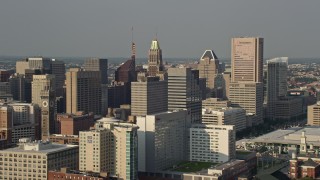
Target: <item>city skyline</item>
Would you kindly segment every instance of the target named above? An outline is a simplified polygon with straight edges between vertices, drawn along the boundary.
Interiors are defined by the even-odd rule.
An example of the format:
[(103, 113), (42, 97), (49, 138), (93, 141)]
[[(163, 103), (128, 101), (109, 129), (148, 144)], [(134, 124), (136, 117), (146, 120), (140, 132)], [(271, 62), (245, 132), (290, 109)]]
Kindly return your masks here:
[(137, 58), (147, 57), (150, 42), (157, 36), (162, 45), (164, 58), (191, 58), (200, 57), (204, 49), (213, 49), (220, 58), (229, 58), (231, 50), (230, 39), (234, 37), (248, 36), (261, 37), (265, 38), (265, 57), (275, 57), (282, 56), (311, 58), (318, 57), (317, 43), (320, 39), (317, 33), (320, 29), (317, 8), (320, 2), (304, 2), (296, 0), (279, 2), (274, 0), (263, 2), (257, 2), (250, 0), (241, 1), (229, 0), (221, 2), (215, 2), (206, 0), (199, 2), (188, 1), (180, 2), (151, 2), (144, 0), (129, 2), (123, 7), (123, 2), (107, 2), (99, 1), (95, 3), (82, 1), (56, 2), (44, 2), (37, 0), (20, 2), (14, 1), (0, 3), (0, 23), (3, 29), (0, 33), (0, 55), (34, 56), (38, 55), (45, 56), (74, 57), (130, 57), (131, 35), (131, 27), (134, 27), (133, 36), (137, 49)]

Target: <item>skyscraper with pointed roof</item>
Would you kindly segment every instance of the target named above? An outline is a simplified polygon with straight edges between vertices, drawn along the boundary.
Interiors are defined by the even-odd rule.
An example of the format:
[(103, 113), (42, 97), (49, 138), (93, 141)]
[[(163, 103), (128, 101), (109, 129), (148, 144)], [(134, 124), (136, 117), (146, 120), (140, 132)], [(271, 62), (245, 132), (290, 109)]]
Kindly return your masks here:
[(149, 51), (148, 68), (148, 72), (149, 76), (155, 76), (160, 72), (164, 70), (162, 59), (162, 50), (160, 48), (159, 43), (157, 39), (154, 39), (151, 44), (151, 46)]
[(206, 78), (206, 86), (208, 89), (208, 96), (212, 96), (213, 91), (214, 93), (215, 84), (214, 79), (215, 81), (215, 77), (219, 72), (219, 62), (218, 58), (214, 52), (213, 50), (206, 50), (201, 57), (198, 65), (199, 75), (200, 78)]

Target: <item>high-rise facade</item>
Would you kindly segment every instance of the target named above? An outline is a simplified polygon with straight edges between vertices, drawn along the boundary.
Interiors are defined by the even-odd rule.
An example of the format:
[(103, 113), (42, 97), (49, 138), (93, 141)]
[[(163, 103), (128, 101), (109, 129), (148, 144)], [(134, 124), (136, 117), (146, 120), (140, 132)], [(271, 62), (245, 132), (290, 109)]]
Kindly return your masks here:
[(193, 70), (190, 68), (169, 68), (167, 72), (168, 72), (168, 109), (171, 110), (183, 109), (187, 109), (191, 115), (191, 123), (201, 123), (201, 111), (202, 101), (201, 90), (199, 84), (199, 70)]
[(59, 60), (52, 59), (51, 62), (51, 74), (55, 75), (56, 81), (56, 97), (63, 97), (64, 95), (64, 87), (63, 89), (65, 82), (65, 75), (66, 71), (65, 64), (63, 61), (59, 61)]
[(96, 71), (85, 71), (81, 69), (77, 68), (70, 68), (66, 75), (66, 102), (67, 106), (66, 109), (67, 113), (75, 113), (79, 111), (89, 112), (93, 112), (95, 114), (101, 114), (101, 89), (100, 72)]
[(224, 125), (220, 126), (216, 125), (212, 125), (194, 124), (190, 129), (190, 161), (205, 162), (219, 163), (226, 162), (230, 160), (235, 158), (235, 142), (236, 140), (235, 135), (235, 131), (234, 126), (228, 125)]
[(52, 133), (54, 133), (54, 127), (56, 111), (55, 94), (55, 75), (45, 74), (47, 75), (35, 75), (33, 76), (32, 87), (32, 103), (39, 105), (41, 109), (41, 137), (47, 136)]
[(287, 82), (288, 58), (286, 57), (282, 57), (278, 58), (275, 58), (267, 61), (267, 68), (268, 66), (267, 75), (267, 111), (267, 115), (269, 118), (273, 118), (276, 112), (276, 106), (275, 106), (277, 99), (278, 101), (280, 97), (282, 97), (286, 96), (287, 92)]
[[(80, 155), (79, 159), (80, 165), (80, 170), (84, 171), (101, 172), (107, 172), (116, 175), (120, 178), (124, 180), (133, 180), (137, 179), (138, 157), (138, 149), (137, 132), (138, 126), (132, 124), (126, 123), (121, 123), (113, 119), (103, 118), (96, 123), (94, 130), (88, 131), (80, 131)], [(95, 154), (96, 156), (92, 158), (92, 154)]]
[(101, 80), (101, 84), (108, 84), (108, 59), (90, 58), (88, 59), (86, 59), (84, 63), (84, 67), (85, 71), (96, 71), (100, 72)]
[(164, 70), (162, 59), (162, 51), (160, 47), (159, 43), (157, 39), (155, 39), (151, 42), (151, 46), (149, 51), (148, 68), (148, 75), (151, 76), (155, 76)]
[(140, 116), (157, 113), (162, 112), (164, 112), (168, 110), (168, 92), (167, 90), (168, 86), (166, 81), (161, 81), (160, 82), (159, 77), (154, 77), (148, 76), (150, 77), (139, 77), (137, 82), (132, 82), (131, 85), (131, 115), (136, 116)]
[(254, 119), (252, 123), (255, 124), (259, 124), (263, 122), (263, 85), (262, 83), (250, 82), (233, 82), (235, 83), (230, 83), (230, 92), (229, 99), (231, 102), (231, 106), (234, 107), (242, 108), (247, 111), (245, 113), (250, 114), (254, 115)]
[(244, 81), (257, 82), (263, 82), (263, 46), (264, 42), (263, 38), (255, 37), (242, 37), (238, 38), (232, 38), (231, 52), (232, 72), (232, 82)]
[(307, 124), (309, 125), (320, 126), (320, 102), (316, 103), (318, 104), (308, 106), (307, 116), (309, 117), (307, 117), (308, 121)]
[(25, 96), (26, 80), (24, 76), (25, 75), (17, 74), (13, 74), (9, 79), (9, 83), (11, 88), (11, 92), (13, 96), (13, 100), (20, 101), (20, 102), (24, 102), (26, 101)]
[(138, 156), (139, 157), (138, 164), (138, 168), (139, 172), (154, 172), (164, 170), (172, 167), (184, 161), (187, 161), (189, 152), (188, 151), (189, 146), (188, 139), (188, 129), (191, 123), (190, 114), (188, 114), (187, 110), (176, 110), (174, 111), (168, 111), (150, 115), (142, 116), (137, 116), (137, 125), (139, 126), (138, 133), (138, 141), (139, 145), (138, 147), (139, 151)]
[(213, 94), (215, 86), (215, 77), (219, 72), (219, 62), (218, 58), (214, 52), (212, 51), (214, 50), (206, 50), (202, 56), (201, 57), (198, 65), (199, 75), (200, 78), (206, 78), (206, 86), (209, 90), (207, 97), (211, 97)]

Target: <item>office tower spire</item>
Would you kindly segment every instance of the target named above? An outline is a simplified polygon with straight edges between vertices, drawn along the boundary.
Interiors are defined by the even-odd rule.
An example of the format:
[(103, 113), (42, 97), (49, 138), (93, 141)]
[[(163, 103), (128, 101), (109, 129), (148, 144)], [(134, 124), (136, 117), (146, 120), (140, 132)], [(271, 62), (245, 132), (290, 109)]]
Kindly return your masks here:
[(132, 33), (131, 36), (132, 37), (131, 44), (131, 54), (132, 52), (131, 58), (134, 62), (135, 60), (136, 52), (136, 48), (135, 44), (133, 40), (133, 28), (132, 26), (131, 33)]
[(150, 76), (156, 76), (159, 72), (164, 70), (163, 66), (162, 57), (162, 49), (161, 51), (159, 43), (157, 39), (157, 38), (151, 42), (151, 46), (149, 51), (148, 68), (148, 72)]

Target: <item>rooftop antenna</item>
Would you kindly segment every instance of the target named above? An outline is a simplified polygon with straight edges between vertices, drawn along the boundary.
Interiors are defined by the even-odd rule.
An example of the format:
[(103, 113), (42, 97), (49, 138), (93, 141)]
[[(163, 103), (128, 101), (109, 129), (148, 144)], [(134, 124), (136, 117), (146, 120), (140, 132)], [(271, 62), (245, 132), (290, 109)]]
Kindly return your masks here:
[(132, 25), (131, 32), (131, 37), (132, 41), (130, 42), (132, 42), (131, 47), (131, 52), (132, 50), (131, 54), (132, 52), (131, 59), (134, 60), (135, 60), (136, 51), (135, 44), (133, 40), (133, 27)]

